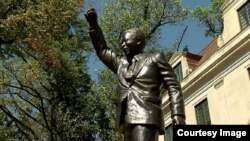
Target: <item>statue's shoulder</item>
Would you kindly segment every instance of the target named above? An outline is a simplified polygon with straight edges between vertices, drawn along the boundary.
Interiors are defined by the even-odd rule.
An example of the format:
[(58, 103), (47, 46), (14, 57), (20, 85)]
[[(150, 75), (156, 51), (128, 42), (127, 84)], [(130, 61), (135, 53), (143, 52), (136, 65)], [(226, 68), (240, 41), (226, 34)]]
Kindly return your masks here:
[(148, 55), (153, 61), (157, 62), (159, 60), (165, 59), (165, 57), (164, 53), (160, 52), (155, 52), (153, 53), (149, 53), (149, 55)]

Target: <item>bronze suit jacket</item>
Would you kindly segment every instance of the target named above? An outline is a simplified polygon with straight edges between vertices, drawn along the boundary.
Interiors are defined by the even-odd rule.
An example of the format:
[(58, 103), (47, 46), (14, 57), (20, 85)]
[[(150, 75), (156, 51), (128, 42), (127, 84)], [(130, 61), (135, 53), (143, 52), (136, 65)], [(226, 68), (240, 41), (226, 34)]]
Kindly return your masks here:
[(162, 86), (168, 90), (171, 112), (171, 116), (178, 115), (185, 117), (183, 102), (183, 98), (180, 85), (172, 68), (167, 62), (164, 54), (160, 53), (142, 53), (135, 56), (132, 63), (135, 67), (131, 70), (128, 69), (129, 64), (125, 56), (117, 56), (107, 45), (101, 30), (98, 26), (90, 29), (90, 36), (97, 55), (103, 63), (117, 75), (119, 81), (118, 88), (118, 108), (117, 115), (118, 113), (116, 124), (119, 132), (123, 132), (124, 123), (133, 124), (147, 124), (152, 125), (159, 129), (161, 134), (165, 133), (164, 132), (164, 127), (163, 114), (161, 108), (161, 99), (159, 98), (160, 92), (160, 87)]

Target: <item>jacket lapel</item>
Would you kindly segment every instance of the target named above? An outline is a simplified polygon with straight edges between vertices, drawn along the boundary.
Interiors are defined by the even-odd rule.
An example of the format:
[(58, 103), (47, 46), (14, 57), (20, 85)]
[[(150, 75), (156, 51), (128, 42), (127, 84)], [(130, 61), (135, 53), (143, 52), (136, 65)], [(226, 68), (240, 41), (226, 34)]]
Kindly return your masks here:
[(138, 60), (140, 60), (136, 63), (135, 70), (133, 73), (133, 74), (130, 85), (128, 86), (132, 86), (133, 83), (135, 79), (141, 70), (144, 65), (147, 61), (147, 55), (145, 52), (143, 55), (142, 53), (139, 57), (138, 55)]
[(124, 58), (123, 58), (120, 65), (119, 66), (118, 71), (118, 75), (119, 79), (118, 80), (120, 81), (120, 85), (121, 84), (125, 87), (129, 87), (129, 85), (125, 79), (127, 71), (127, 68), (129, 64), (128, 63), (126, 59)]
[[(118, 74), (119, 80), (122, 85), (126, 87), (128, 87), (132, 86), (133, 83), (137, 76), (140, 72), (142, 68), (147, 61), (147, 56), (149, 56), (145, 53), (141, 54), (140, 53), (137, 57), (137, 61), (139, 62), (136, 62), (135, 71), (134, 69), (133, 74), (128, 74), (129, 72), (127, 70), (129, 64), (125, 58), (123, 58), (121, 64), (119, 66), (118, 70)], [(125, 78), (129, 78), (127, 77), (131, 77), (130, 83), (129, 81), (128, 83), (125, 79)], [(128, 76), (129, 75), (131, 76)]]

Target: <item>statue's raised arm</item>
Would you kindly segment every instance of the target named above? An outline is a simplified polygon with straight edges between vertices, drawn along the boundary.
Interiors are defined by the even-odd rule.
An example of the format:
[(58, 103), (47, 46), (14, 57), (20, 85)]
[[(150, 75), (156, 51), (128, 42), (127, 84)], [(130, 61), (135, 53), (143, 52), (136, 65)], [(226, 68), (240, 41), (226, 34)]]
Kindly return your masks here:
[(86, 19), (89, 24), (90, 29), (89, 34), (94, 48), (97, 55), (104, 64), (111, 70), (115, 73), (117, 73), (118, 65), (119, 65), (120, 57), (118, 56), (108, 47), (101, 29), (99, 26), (98, 22), (98, 18), (96, 10), (94, 8), (90, 8), (85, 15), (85, 17)]

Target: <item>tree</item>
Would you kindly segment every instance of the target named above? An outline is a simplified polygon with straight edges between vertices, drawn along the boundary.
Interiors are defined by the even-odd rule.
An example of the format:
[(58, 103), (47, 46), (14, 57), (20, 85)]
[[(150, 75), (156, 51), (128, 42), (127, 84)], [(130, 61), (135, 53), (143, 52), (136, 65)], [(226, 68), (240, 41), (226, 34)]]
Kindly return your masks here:
[(10, 126), (12, 122), (12, 121), (8, 119), (8, 118), (5, 114), (1, 113), (0, 114), (0, 140), (3, 141), (10, 141), (14, 140), (13, 135), (14, 132), (15, 134), (14, 130), (15, 129)]
[(182, 21), (188, 14), (188, 10), (183, 8), (181, 4), (181, 0), (160, 0), (156, 2), (149, 0), (133, 0), (129, 1), (121, 0), (109, 0), (105, 7), (104, 11), (104, 15), (101, 21), (104, 33), (107, 39), (110, 46), (119, 51), (119, 43), (122, 33), (127, 29), (134, 27), (138, 27), (143, 29), (146, 34), (148, 48), (152, 47), (159, 46), (156, 42), (161, 36), (161, 31), (160, 29), (164, 26), (168, 25), (172, 25)]
[[(161, 36), (161, 29), (163, 26), (172, 25), (180, 22), (188, 15), (188, 10), (183, 8), (181, 4), (181, 0), (160, 0), (156, 1), (148, 0), (109, 0), (104, 9), (103, 15), (100, 20), (100, 23), (107, 41), (109, 47), (116, 51), (117, 53), (121, 53), (121, 49), (119, 43), (122, 33), (127, 29), (134, 27), (138, 27), (142, 29), (146, 34), (147, 46), (148, 51), (152, 51), (159, 50), (159, 44), (157, 42)], [(115, 95), (117, 80), (112, 72), (105, 68), (99, 72), (99, 80), (98, 87), (94, 88), (95, 92), (100, 94), (101, 98), (105, 102), (103, 102), (106, 107), (96, 118), (99, 118), (101, 122), (107, 122), (103, 125), (108, 125), (109, 128), (104, 128), (100, 125), (100, 140), (121, 140), (121, 137), (114, 133), (114, 125), (115, 111), (112, 109), (116, 109), (116, 100)], [(101, 120), (104, 116), (106, 120)]]
[(208, 36), (216, 37), (222, 33), (223, 29), (223, 24), (222, 13), (220, 10), (221, 7), (224, 2), (224, 0), (211, 0), (211, 4), (210, 6), (202, 7), (199, 6), (195, 8), (195, 9), (193, 12), (193, 18), (198, 20), (200, 24), (205, 26), (206, 28), (206, 30), (205, 35)]
[(64, 140), (71, 138), (81, 138), (84, 140), (93, 140), (95, 135), (94, 120), (94, 109), (95, 103), (88, 103), (85, 101), (91, 101), (95, 96), (91, 90), (91, 81), (89, 76), (86, 71), (86, 57), (82, 54), (88, 50), (86, 27), (84, 23), (79, 17), (79, 13), (82, 7), (83, 1), (53, 0), (48, 1), (26, 0), (2, 0), (0, 4), (0, 54), (1, 58), (0, 63), (0, 110), (5, 120), (0, 120), (0, 127), (8, 130), (4, 136), (0, 135), (1, 140), (31, 140), (47, 140), (51, 141)]

